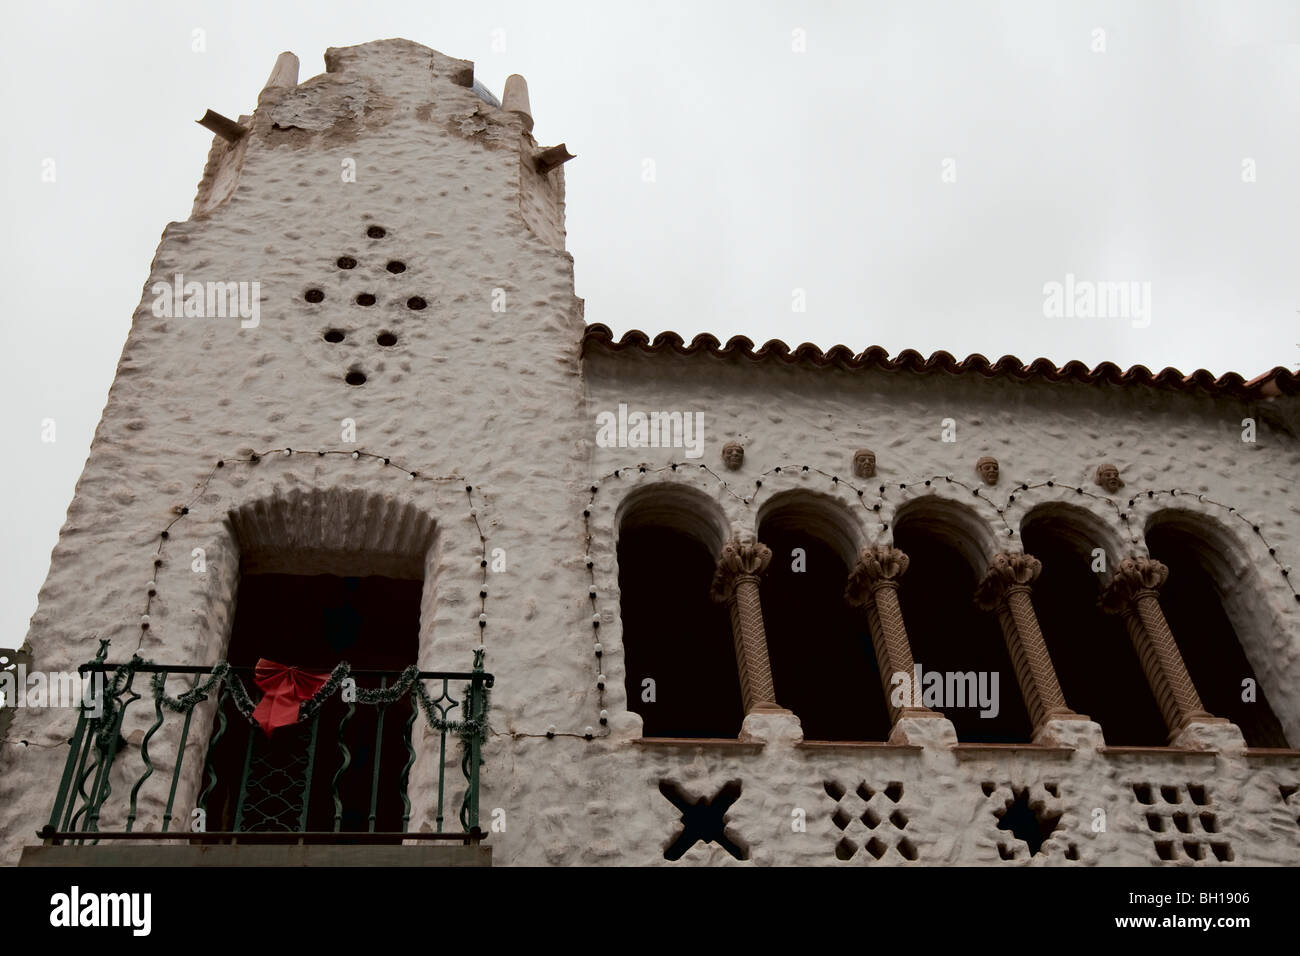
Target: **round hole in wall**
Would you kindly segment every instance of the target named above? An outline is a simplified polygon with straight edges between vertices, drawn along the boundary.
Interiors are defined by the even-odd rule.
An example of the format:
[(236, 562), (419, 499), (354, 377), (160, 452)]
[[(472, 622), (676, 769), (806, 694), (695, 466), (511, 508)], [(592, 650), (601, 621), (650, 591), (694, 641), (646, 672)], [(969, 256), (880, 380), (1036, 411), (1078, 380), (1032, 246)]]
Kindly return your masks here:
[(386, 231), (383, 227), (377, 226), (370, 226), (367, 230), (367, 235), (369, 238), (376, 239), (382, 238), (386, 235)]
[(323, 336), (324, 340), (331, 343), (338, 343), (343, 341), (345, 337), (345, 333), (343, 331), (336, 329), (330, 329), (325, 332)]
[(357, 265), (357, 260), (349, 256), (341, 256), (336, 263), (338, 268), (347, 270), (354, 269)]
[(405, 264), (399, 261), (389, 261), (386, 267), (389, 272), (395, 274), (400, 274), (406, 270)]
[(324, 294), (322, 290), (313, 288), (306, 291), (304, 297), (307, 302), (312, 303), (318, 303), (324, 301)]
[(348, 372), (345, 377), (345, 382), (352, 386), (359, 386), (364, 384), (367, 380), (365, 374), (355, 369)]
[(365, 306), (371, 306), (375, 304), (376, 298), (373, 294), (367, 293), (362, 293), (357, 295), (355, 300), (358, 305)]
[(427, 304), (426, 300), (417, 296), (415, 297), (411, 297), (407, 302), (408, 308), (415, 310), (422, 310), (426, 308)]
[(390, 347), (396, 345), (397, 339), (395, 335), (389, 332), (383, 332), (378, 335), (376, 340), (378, 345), (385, 347)]

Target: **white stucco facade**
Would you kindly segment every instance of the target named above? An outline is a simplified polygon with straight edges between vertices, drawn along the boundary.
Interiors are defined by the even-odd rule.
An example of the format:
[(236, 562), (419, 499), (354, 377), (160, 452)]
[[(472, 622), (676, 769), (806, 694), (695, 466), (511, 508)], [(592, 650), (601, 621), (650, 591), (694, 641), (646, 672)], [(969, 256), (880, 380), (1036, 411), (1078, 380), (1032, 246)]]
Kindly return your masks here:
[[(419, 662), (424, 669), (467, 669), (480, 642), (496, 681), (480, 803), (492, 848), (494, 864), (662, 864), (680, 815), (658, 789), (664, 779), (705, 798), (737, 779), (743, 789), (726, 820), (750, 859), (698, 843), (676, 864), (793, 865), (1294, 865), (1300, 857), (1300, 752), (1250, 750), (1233, 724), (1198, 724), (1172, 750), (1109, 749), (1096, 722), (1061, 721), (1034, 747), (959, 746), (948, 720), (904, 720), (889, 742), (810, 744), (795, 717), (751, 715), (738, 742), (646, 740), (626, 693), (616, 549), (621, 509), (638, 495), (686, 487), (715, 503), (720, 538), (753, 533), (771, 500), (819, 500), (845, 518), (838, 532), (855, 548), (890, 544), (893, 517), (911, 501), (939, 495), (959, 506), (987, 554), (1019, 550), (1020, 522), (1038, 505), (1067, 505), (1089, 513), (1112, 560), (1143, 555), (1146, 522), (1173, 509), (1197, 517), (1224, 557), (1225, 604), (1292, 747), (1300, 745), (1300, 603), (1283, 569), (1300, 553), (1300, 402), (1291, 385), (1234, 389), (878, 367), (708, 349), (616, 347), (587, 328), (564, 243), (564, 166), (538, 172), (529, 121), (472, 93), (472, 65), (403, 40), (328, 51), (327, 73), (298, 84), (283, 59), (237, 144), (217, 136), (191, 220), (166, 227), (26, 640), (36, 668), (72, 670), (110, 639), (109, 659), (211, 664), (222, 659), (238, 594), (240, 559), (279, 560), (303, 573), (340, 567), (423, 574)], [(69, 709), (18, 710), (0, 754), (0, 860), (12, 864), (48, 817), (76, 713)], [(704, 413), (703, 457), (688, 460), (679, 448), (600, 448), (595, 419), (618, 408)], [(198, 282), (259, 282), (261, 311), (255, 328), (230, 317), (158, 317), (153, 286), (179, 275)], [(1177, 813), (1178, 805), (1218, 821), (1200, 840), (1232, 849), (1161, 863), (1148, 815)], [(993, 811), (1022, 789), (1061, 820), (1037, 855), (996, 829)], [(161, 812), (176, 741), (160, 734), (153, 749), (160, 771), (140, 793), (142, 828)], [(212, 713), (198, 710), (177, 807), (194, 800)], [(413, 829), (429, 828), (431, 763), (422, 756), (412, 773)], [(132, 761), (153, 713), (143, 705), (127, 717), (122, 765)], [(1117, 464), (1126, 486), (1112, 496), (1092, 482), (1100, 462)], [(878, 454), (875, 478), (854, 477), (850, 457), (864, 445)], [(981, 488), (973, 464), (990, 453), (1001, 463), (999, 484)], [(732, 471), (719, 458), (725, 441), (744, 443), (744, 465)], [(100, 825), (122, 819), (125, 776)], [(1256, 442), (1241, 441), (1244, 418), (1256, 419)], [(482, 567), (501, 548), (505, 570)], [(204, 551), (206, 570), (192, 570), (194, 548)]]

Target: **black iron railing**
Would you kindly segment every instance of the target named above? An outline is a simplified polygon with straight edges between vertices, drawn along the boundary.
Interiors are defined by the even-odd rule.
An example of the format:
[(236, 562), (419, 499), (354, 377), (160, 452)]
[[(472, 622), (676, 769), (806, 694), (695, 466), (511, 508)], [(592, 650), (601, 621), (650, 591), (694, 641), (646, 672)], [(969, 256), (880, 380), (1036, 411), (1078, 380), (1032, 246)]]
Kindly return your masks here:
[[(78, 669), (100, 692), (83, 703), (49, 822), (38, 834), (49, 844), (94, 844), (106, 840), (167, 840), (238, 843), (283, 842), (400, 842), (404, 840), (460, 840), (467, 843), (479, 841), (479, 778), (493, 676), (483, 670), (483, 651), (478, 649), (470, 672), (356, 671), (341, 663), (316, 695), (300, 705), (299, 722), (268, 734), (250, 720), (254, 702), (244, 683), (254, 668), (159, 665), (136, 658), (120, 666), (106, 662), (104, 641), (96, 660)], [(437, 797), (434, 832), (408, 832), (412, 808), (407, 782), (418, 755), (414, 729), (421, 716), (437, 737)], [(176, 802), (196, 707), (214, 698), (215, 710), (195, 807), (178, 815)], [(174, 757), (159, 829), (140, 827), (140, 794), (157, 769), (149, 747), (161, 731), (176, 724)], [(458, 739), (465, 786), (459, 809), (460, 832), (443, 832), (449, 734)], [(121, 733), (131, 705), (142, 699), (153, 703), (154, 718), (138, 745), (138, 767)], [(124, 806), (111, 804), (113, 769), (125, 770), (130, 786)], [(188, 676), (190, 689), (176, 697), (166, 695), (168, 677)], [(107, 807), (125, 824), (121, 830), (101, 830), (100, 821)], [(451, 682), (466, 682), (455, 697)]]

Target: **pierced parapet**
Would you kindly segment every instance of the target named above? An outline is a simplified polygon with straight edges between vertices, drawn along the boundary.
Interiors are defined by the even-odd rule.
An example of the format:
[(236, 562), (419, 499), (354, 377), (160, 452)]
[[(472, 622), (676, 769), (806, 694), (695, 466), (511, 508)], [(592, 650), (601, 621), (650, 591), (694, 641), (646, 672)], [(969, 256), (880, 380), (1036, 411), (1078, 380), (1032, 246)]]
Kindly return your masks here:
[(1143, 782), (1135, 782), (1130, 784), (1142, 818), (1151, 835), (1157, 859), (1164, 862), (1213, 864), (1233, 861), (1236, 854), (1224, 833), (1224, 811), (1212, 798), (1205, 784), (1189, 783), (1184, 787), (1177, 784), (1156, 785)]
[(846, 784), (831, 779), (823, 784), (826, 794), (837, 804), (831, 816), (832, 825), (841, 833), (833, 848), (836, 860), (847, 861), (857, 858), (864, 862), (880, 861), (897, 864), (897, 858), (886, 859), (886, 855), (892, 848), (903, 861), (916, 861), (919, 856), (917, 847), (907, 829), (914, 811), (903, 805), (904, 787), (901, 781), (888, 781), (882, 790), (874, 788), (862, 780), (851, 794)]
[(997, 823), (990, 832), (999, 860), (1026, 862), (1030, 860), (1061, 858), (1077, 862), (1080, 858), (1079, 845), (1071, 841), (1063, 820), (1067, 810), (1059, 782), (1049, 781), (1032, 784), (986, 781), (980, 785), (989, 811)]

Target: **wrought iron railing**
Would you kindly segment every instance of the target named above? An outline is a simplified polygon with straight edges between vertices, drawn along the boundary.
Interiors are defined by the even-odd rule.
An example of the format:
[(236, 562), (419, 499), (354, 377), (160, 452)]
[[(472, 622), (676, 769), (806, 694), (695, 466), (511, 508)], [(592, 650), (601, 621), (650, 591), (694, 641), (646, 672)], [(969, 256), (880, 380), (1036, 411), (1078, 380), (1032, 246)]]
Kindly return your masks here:
[[(219, 842), (379, 843), (412, 840), (479, 841), (479, 778), (493, 676), (483, 670), (483, 651), (477, 649), (471, 672), (355, 671), (340, 663), (320, 692), (300, 706), (299, 722), (268, 735), (249, 719), (253, 703), (242, 679), (252, 676), (253, 667), (156, 665), (136, 657), (121, 666), (105, 661), (106, 641), (95, 660), (78, 668), (83, 676), (102, 683), (99, 703), (83, 703), (49, 822), (38, 834), (49, 844), (96, 844), (104, 840)], [(418, 755), (414, 727), (421, 714), (437, 737), (435, 830), (408, 832), (413, 807), (407, 785)], [(214, 697), (212, 723), (195, 806), (201, 829), (190, 819), (178, 820), (177, 800), (196, 708)], [(173, 752), (166, 728), (176, 743), (159, 829), (142, 827), (139, 796), (156, 769), (150, 746), (157, 736)], [(465, 786), (459, 809), (460, 832), (443, 832), (449, 735), (458, 741)], [(152, 701), (154, 717), (138, 744), (138, 774), (122, 731), (132, 704), (140, 700)], [(130, 786), (124, 805), (110, 806), (113, 778), (124, 774)], [(175, 698), (166, 695), (169, 676), (189, 677), (189, 689)], [(125, 825), (120, 829), (100, 829), (107, 807)], [(452, 682), (465, 681), (459, 698), (453, 694)]]

